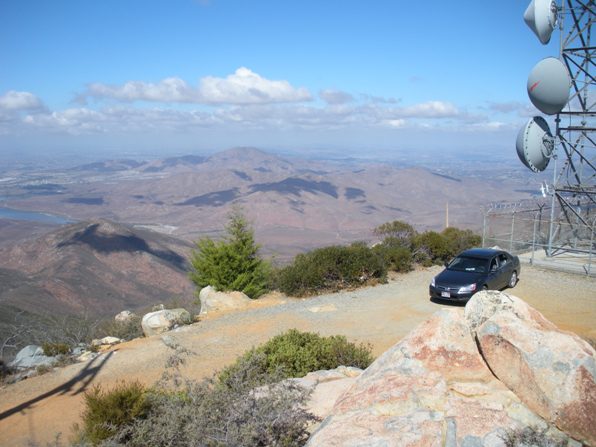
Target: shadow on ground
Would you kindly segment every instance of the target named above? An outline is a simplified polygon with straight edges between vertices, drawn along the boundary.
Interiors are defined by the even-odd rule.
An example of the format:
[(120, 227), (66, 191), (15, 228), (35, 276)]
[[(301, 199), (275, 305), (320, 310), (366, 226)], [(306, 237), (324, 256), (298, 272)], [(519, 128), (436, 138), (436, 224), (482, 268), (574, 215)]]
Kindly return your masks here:
[[(84, 392), (89, 385), (114, 353), (110, 352), (104, 356), (98, 364), (94, 366), (92, 365), (101, 357), (97, 357), (89, 362), (78, 374), (68, 381), (57, 387), (26, 402), (24, 402), (10, 409), (0, 413), (0, 421), (17, 413), (22, 412), (33, 406), (34, 404), (54, 395), (66, 394), (72, 391), (72, 395), (76, 395)], [(75, 390), (76, 385), (80, 386)]]

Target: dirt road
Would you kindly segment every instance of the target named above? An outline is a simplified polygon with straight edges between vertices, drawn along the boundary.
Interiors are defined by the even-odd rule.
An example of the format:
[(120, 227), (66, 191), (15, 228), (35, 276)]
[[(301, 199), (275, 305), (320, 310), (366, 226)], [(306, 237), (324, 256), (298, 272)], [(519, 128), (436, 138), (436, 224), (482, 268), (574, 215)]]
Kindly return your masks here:
[[(374, 355), (380, 354), (398, 341), (410, 330), (437, 310), (448, 305), (430, 302), (428, 298), (428, 282), (441, 268), (434, 267), (396, 276), (386, 285), (304, 299), (292, 299), (274, 296), (255, 301), (253, 308), (245, 311), (210, 317), (198, 323), (167, 334), (168, 338), (195, 352), (185, 370), (187, 376), (197, 378), (204, 377), (232, 362), (247, 349), (291, 328), (318, 332), (323, 335), (343, 334), (351, 341), (372, 343)], [(160, 336), (120, 344), (111, 352), (104, 354), (90, 363), (72, 365), (0, 389), (0, 446), (25, 446), (31, 441), (44, 445), (59, 433), (67, 440), (73, 423), (77, 422), (82, 409), (82, 393), (95, 383), (109, 387), (118, 381), (137, 379), (149, 385), (161, 375), (166, 360), (171, 352)], [(524, 266), (518, 287), (507, 292), (523, 298), (562, 329), (574, 331), (582, 336), (596, 339), (596, 279), (549, 271)]]

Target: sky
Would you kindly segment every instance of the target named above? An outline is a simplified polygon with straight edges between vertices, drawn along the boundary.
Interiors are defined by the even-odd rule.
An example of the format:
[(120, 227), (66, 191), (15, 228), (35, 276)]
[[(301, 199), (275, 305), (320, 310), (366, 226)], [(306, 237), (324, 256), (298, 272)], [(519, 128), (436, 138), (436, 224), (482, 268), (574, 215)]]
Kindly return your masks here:
[(456, 153), (461, 150), (507, 154), (515, 158), (515, 136), (528, 117), (536, 114), (527, 97), (526, 82), (530, 70), (541, 58), (558, 55), (558, 35), (543, 47), (522, 20), (528, 0), (479, 1), (475, 0), (444, 1), (266, 0), (1, 0), (0, 5), (0, 152), (33, 153), (48, 156), (63, 150), (88, 154), (103, 153), (212, 152), (236, 146), (253, 146), (269, 150), (339, 154), (362, 157), (428, 150)]

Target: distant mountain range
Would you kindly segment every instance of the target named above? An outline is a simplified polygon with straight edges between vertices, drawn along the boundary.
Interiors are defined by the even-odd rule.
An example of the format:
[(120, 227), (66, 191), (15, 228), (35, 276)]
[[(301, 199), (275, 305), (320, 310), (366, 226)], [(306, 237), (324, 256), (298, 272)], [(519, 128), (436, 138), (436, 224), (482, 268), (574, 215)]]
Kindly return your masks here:
[(377, 225), (396, 219), (407, 221), (420, 230), (444, 228), (447, 202), (451, 225), (479, 230), (482, 223), (481, 210), (487, 203), (531, 198), (524, 179), (497, 170), (478, 173), (468, 165), (456, 174), (416, 167), (397, 167), (386, 164), (362, 163), (351, 160), (336, 162), (286, 158), (256, 149), (243, 147), (232, 149), (207, 157), (192, 155), (145, 162), (133, 160), (112, 160), (82, 165), (71, 169), (24, 175), (0, 184), (0, 193), (8, 207), (54, 213), (80, 220), (104, 218), (168, 232), (189, 241), (205, 236), (214, 236), (221, 232), (232, 207), (240, 207), (254, 224), (257, 238), (265, 254), (275, 256), (278, 261), (288, 261), (297, 253), (319, 246), (371, 239), (371, 230)]

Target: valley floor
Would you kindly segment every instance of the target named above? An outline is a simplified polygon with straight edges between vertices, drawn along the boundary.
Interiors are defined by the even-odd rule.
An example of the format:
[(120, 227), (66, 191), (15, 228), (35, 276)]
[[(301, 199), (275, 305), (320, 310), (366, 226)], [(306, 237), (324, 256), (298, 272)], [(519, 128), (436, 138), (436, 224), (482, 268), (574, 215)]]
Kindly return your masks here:
[[(209, 316), (194, 325), (160, 336), (136, 340), (117, 346), (112, 352), (104, 354), (89, 364), (76, 364), (0, 389), (0, 446), (25, 446), (31, 441), (44, 445), (61, 432), (63, 440), (67, 440), (73, 424), (78, 421), (82, 408), (83, 391), (96, 384), (109, 388), (119, 381), (138, 380), (150, 385), (161, 376), (171, 350), (163, 341), (174, 342), (194, 352), (183, 372), (189, 377), (202, 378), (230, 363), (247, 350), (290, 328), (318, 332), (323, 335), (343, 334), (351, 341), (371, 343), (375, 355), (379, 355), (397, 342), (414, 327), (437, 310), (448, 305), (431, 302), (428, 297), (428, 282), (442, 269), (434, 267), (429, 269), (420, 269), (406, 275), (396, 275), (386, 285), (304, 299), (293, 299), (274, 295), (255, 301), (251, 309), (240, 312)], [(524, 264), (520, 281), (516, 288), (506, 292), (520, 297), (539, 310), (562, 329), (596, 339), (596, 280), (581, 276), (541, 270)]]

